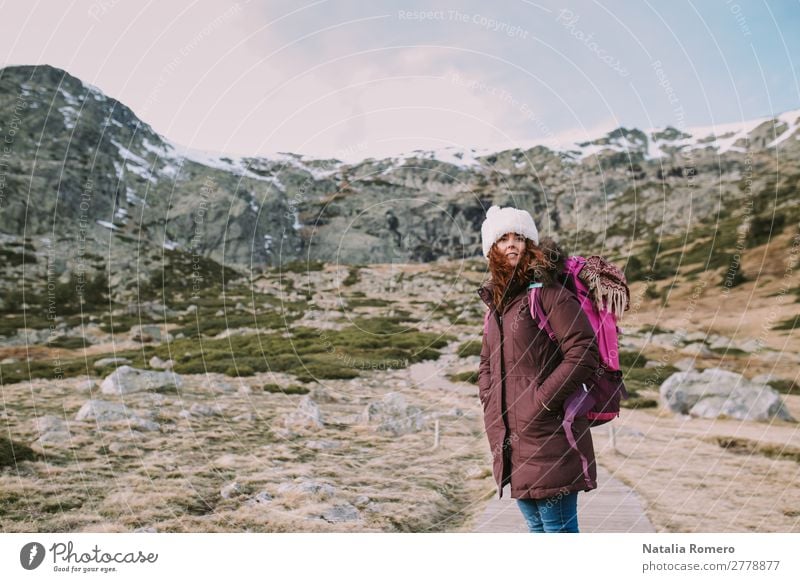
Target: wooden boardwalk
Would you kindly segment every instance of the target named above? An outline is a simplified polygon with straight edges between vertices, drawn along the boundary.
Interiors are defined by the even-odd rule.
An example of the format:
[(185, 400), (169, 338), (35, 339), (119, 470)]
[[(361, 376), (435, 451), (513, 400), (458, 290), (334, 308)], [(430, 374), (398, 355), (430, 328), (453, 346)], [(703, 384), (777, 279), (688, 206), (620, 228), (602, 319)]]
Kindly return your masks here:
[[(578, 496), (578, 528), (581, 533), (651, 533), (656, 531), (644, 512), (642, 503), (638, 495), (630, 488), (612, 476), (608, 471), (598, 464), (597, 469), (598, 488), (589, 492), (580, 492)], [(524, 520), (515, 500), (509, 497), (509, 486), (504, 489), (502, 499), (497, 499), (496, 488), (494, 498), (488, 504), (479, 518), (473, 531), (483, 533), (501, 533), (528, 532)]]

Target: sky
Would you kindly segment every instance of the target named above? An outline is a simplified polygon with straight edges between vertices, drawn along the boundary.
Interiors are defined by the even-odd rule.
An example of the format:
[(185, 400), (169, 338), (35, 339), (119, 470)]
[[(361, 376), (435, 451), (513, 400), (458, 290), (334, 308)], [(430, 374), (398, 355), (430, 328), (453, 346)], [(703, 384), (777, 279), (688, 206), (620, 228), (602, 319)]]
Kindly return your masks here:
[(184, 146), (235, 155), (264, 155), (282, 151), (349, 160), (397, 155), (417, 149), (472, 148), (495, 150), (544, 144), (558, 147), (594, 139), (619, 126), (647, 128), (711, 126), (765, 117), (800, 108), (800, 2), (743, 0), (589, 1), (556, 2), (519, 0), (473, 1), (223, 0), (172, 2), (109, 0), (42, 1), (14, 0), (3, 2), (2, 66), (48, 64), (63, 69), (127, 105), (160, 134)]

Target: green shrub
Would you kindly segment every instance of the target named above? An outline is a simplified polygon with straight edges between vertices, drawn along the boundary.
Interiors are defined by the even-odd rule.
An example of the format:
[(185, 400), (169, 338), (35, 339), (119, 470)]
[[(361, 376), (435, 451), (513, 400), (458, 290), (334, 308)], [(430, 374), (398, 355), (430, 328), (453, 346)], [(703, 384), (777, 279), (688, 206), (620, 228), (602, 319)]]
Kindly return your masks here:
[(482, 347), (482, 340), (471, 340), (461, 344), (458, 348), (457, 353), (458, 356), (464, 358), (471, 356), (480, 356), (481, 351)]
[(251, 367), (247, 365), (241, 365), (237, 366), (231, 366), (226, 369), (224, 373), (228, 376), (233, 377), (238, 377), (251, 376), (255, 374), (255, 370)]
[(768, 382), (768, 385), (776, 390), (782, 394), (793, 394), (795, 395), (800, 394), (800, 384), (792, 380), (777, 379), (779, 380), (773, 380)]
[(473, 384), (478, 384), (478, 370), (474, 371), (469, 371), (458, 373), (459, 374), (448, 375), (448, 379), (453, 382), (467, 382)]
[(3, 436), (0, 436), (0, 467), (10, 466), (15, 468), (18, 463), (29, 460), (34, 460), (38, 457), (33, 450), (28, 446), (22, 443), (13, 441)]
[(308, 388), (302, 386), (296, 385), (292, 385), (284, 388), (277, 384), (271, 383), (263, 385), (263, 391), (270, 393), (293, 394), (306, 394), (310, 392)]
[(793, 330), (798, 327), (800, 319), (800, 315), (797, 315), (792, 318), (787, 319), (779, 323), (771, 328), (774, 330)]
[(356, 267), (350, 267), (348, 273), (347, 277), (342, 281), (342, 286), (351, 286), (356, 284), (359, 280), (359, 274), (360, 270)]
[(642, 368), (647, 364), (647, 360), (641, 353), (629, 351), (621, 351), (619, 354), (619, 361), (621, 368)]

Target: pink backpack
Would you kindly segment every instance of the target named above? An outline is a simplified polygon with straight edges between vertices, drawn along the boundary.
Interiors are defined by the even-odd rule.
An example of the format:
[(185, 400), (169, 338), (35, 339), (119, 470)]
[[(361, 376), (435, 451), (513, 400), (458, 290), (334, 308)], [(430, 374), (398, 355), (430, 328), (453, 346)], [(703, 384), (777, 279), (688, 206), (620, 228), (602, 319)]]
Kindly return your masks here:
[[(618, 338), (620, 330), (616, 322), (618, 317), (629, 308), (629, 292), (624, 274), (614, 265), (597, 256), (586, 258), (579, 256), (571, 256), (567, 259), (563, 275), (567, 289), (575, 293), (595, 332), (600, 356), (600, 365), (590, 379), (586, 382), (567, 399), (564, 405), (563, 427), (571, 447), (579, 453), (582, 460), (585, 480), (589, 483), (588, 464), (587, 459), (578, 449), (572, 429), (575, 418), (586, 417), (590, 426), (598, 426), (608, 422), (620, 415), (620, 400), (628, 398), (619, 364), (619, 345)], [(541, 302), (538, 290), (543, 284), (533, 282), (529, 287), (529, 300), (531, 316), (541, 330), (545, 331), (553, 341), (557, 341)]]

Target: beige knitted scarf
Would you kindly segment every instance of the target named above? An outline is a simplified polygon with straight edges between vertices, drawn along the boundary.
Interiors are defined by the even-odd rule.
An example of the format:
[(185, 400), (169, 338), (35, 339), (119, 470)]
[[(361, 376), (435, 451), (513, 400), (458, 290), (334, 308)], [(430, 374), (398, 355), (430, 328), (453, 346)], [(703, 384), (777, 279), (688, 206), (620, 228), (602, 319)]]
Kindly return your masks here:
[(629, 309), (630, 294), (624, 273), (617, 267), (599, 256), (591, 256), (586, 259), (586, 263), (577, 275), (589, 288), (596, 306), (601, 311), (605, 308), (612, 312), (618, 320), (624, 312)]

